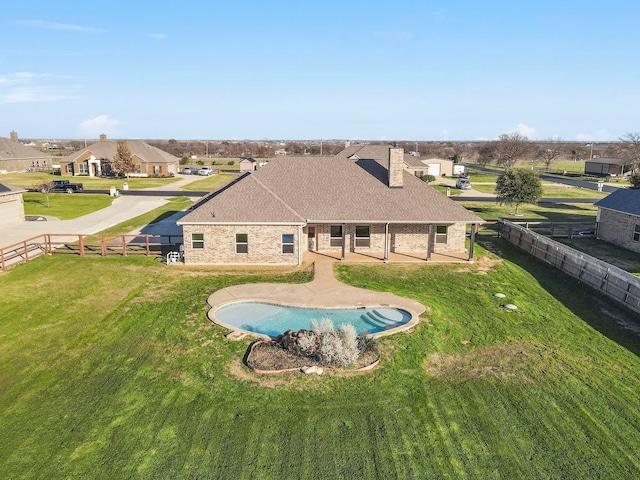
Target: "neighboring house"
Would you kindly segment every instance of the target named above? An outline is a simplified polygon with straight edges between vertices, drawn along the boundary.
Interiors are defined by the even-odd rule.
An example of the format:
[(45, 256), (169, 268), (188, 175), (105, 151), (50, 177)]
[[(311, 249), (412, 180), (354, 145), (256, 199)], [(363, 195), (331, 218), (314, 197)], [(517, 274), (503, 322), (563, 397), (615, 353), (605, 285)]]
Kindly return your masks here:
[[(100, 140), (70, 155), (59, 160), (61, 169), (63, 175), (85, 175), (92, 176), (109, 175), (113, 173), (112, 162), (117, 150), (117, 140), (107, 140), (106, 135), (101, 135)], [(179, 158), (139, 140), (126, 140), (127, 144), (133, 158), (136, 170), (131, 176), (172, 176), (178, 172)]]
[(640, 189), (633, 189), (619, 188), (593, 205), (598, 206), (596, 238), (597, 238), (636, 252), (640, 252)]
[(445, 176), (454, 176), (454, 163), (452, 160), (436, 158), (424, 159), (410, 155), (405, 155), (405, 163), (407, 170), (419, 177), (426, 175), (432, 175), (436, 177)]
[(256, 170), (256, 160), (252, 158), (242, 158), (239, 162), (239, 168), (241, 173), (252, 171)]
[(595, 175), (604, 176), (608, 175), (617, 176), (621, 176), (630, 171), (632, 166), (628, 160), (617, 158), (600, 158), (596, 159), (591, 159), (585, 162), (585, 174), (590, 175)]
[[(430, 261), (432, 253), (466, 253), (466, 232), (470, 223), (472, 233), (483, 220), (457, 204), (405, 170), (402, 149), (385, 147), (387, 158), (383, 161), (368, 159), (349, 159), (339, 155), (332, 157), (290, 157), (273, 159), (261, 169), (248, 173), (216, 192), (206, 201), (177, 222), (183, 227), (185, 262), (189, 264), (277, 264), (300, 265), (305, 251), (338, 254), (343, 258), (347, 252), (363, 253), (386, 261), (391, 253), (404, 254)], [(473, 234), (467, 258), (473, 257)]]
[(22, 194), (28, 190), (1, 183), (0, 184), (0, 227), (5, 227), (25, 220), (23, 197)]
[(26, 171), (32, 169), (38, 170), (52, 168), (52, 157), (40, 151), (22, 144), (18, 140), (17, 133), (12, 131), (11, 138), (4, 138), (0, 137), (0, 173), (5, 173)]

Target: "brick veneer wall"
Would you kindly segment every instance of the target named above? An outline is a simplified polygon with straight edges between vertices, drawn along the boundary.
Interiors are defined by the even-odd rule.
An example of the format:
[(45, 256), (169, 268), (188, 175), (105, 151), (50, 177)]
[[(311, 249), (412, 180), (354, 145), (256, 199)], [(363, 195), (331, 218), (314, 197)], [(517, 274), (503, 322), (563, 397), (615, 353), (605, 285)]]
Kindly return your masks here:
[(16, 214), (16, 218), (20, 221), (24, 221), (25, 219), (23, 198), (21, 193), (15, 193), (17, 194), (12, 194), (0, 196), (0, 204), (12, 204), (13, 207)]
[(628, 214), (604, 209), (600, 209), (600, 216), (597, 231), (597, 238), (636, 252), (640, 252), (640, 242), (634, 241), (633, 236), (635, 225), (640, 223), (640, 217)]
[[(389, 230), (390, 252), (399, 252), (414, 253), (427, 252), (429, 232), (429, 225), (423, 224), (389, 224)], [(344, 224), (346, 252), (383, 252), (385, 243), (384, 238), (385, 224), (370, 224), (370, 247), (355, 247), (355, 232), (356, 224)], [(434, 243), (434, 253), (461, 252), (465, 251), (466, 224), (450, 224), (447, 231), (447, 243)], [(317, 224), (316, 231), (317, 250), (323, 252), (340, 252), (342, 247), (330, 247), (330, 224)]]
[[(286, 265), (297, 265), (299, 256), (299, 226), (294, 225), (183, 225), (185, 264), (242, 264), (265, 265), (275, 264)], [(282, 234), (294, 234), (294, 254), (282, 254)], [(248, 253), (236, 253), (235, 234), (248, 234)], [(192, 249), (191, 233), (204, 233), (204, 249)]]

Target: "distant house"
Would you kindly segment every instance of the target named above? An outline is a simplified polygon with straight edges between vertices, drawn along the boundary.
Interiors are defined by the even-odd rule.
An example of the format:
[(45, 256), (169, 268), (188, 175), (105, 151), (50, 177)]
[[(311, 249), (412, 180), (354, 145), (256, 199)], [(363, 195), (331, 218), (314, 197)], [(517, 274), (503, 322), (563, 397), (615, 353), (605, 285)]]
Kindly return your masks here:
[(22, 194), (27, 191), (27, 190), (2, 183), (0, 183), (0, 227), (6, 227), (24, 220), (25, 218)]
[(597, 218), (597, 227), (596, 236), (597, 238), (636, 252), (640, 252), (640, 189), (632, 189), (620, 188), (594, 204), (598, 207)]
[(241, 173), (256, 170), (256, 160), (252, 158), (242, 158), (239, 162), (239, 168)]
[[(108, 175), (113, 173), (112, 163), (117, 151), (117, 140), (107, 140), (106, 135), (101, 135), (100, 140), (66, 157), (60, 159), (60, 166), (63, 174), (95, 176)], [(139, 140), (127, 140), (128, 147), (131, 152), (136, 169), (132, 176), (172, 176), (178, 172), (179, 158)]]
[(0, 173), (5, 173), (26, 171), (31, 169), (38, 170), (52, 168), (52, 157), (40, 151), (22, 144), (18, 141), (17, 132), (11, 131), (11, 138), (6, 138), (0, 137)]
[(628, 160), (617, 158), (599, 158), (597, 159), (591, 159), (585, 162), (585, 174), (590, 175), (605, 176), (609, 175), (614, 176), (621, 176), (630, 171), (632, 166)]
[(214, 193), (208, 200), (177, 222), (183, 228), (185, 262), (189, 264), (264, 264), (301, 265), (303, 253), (309, 251), (338, 255), (343, 259), (347, 253), (358, 253), (386, 261), (392, 253), (409, 258), (431, 260), (432, 254), (457, 255), (456, 258), (473, 257), (473, 234), (468, 252), (466, 248), (466, 233), (469, 226), (472, 232), (483, 220), (406, 171), (403, 164), (404, 151), (399, 148), (382, 147), (386, 153), (385, 160), (340, 157), (284, 157), (272, 159), (261, 169), (246, 173), (234, 182)]

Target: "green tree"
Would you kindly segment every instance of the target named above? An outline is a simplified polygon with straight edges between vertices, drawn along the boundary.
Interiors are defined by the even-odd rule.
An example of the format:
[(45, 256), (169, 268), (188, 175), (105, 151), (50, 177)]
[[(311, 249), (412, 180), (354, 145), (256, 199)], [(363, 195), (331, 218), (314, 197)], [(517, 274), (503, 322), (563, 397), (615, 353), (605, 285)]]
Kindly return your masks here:
[(516, 205), (515, 215), (519, 215), (519, 206), (523, 203), (536, 203), (542, 194), (542, 186), (539, 178), (533, 171), (521, 169), (508, 169), (497, 178), (495, 191), (499, 204)]
[(113, 161), (113, 167), (119, 174), (123, 174), (127, 176), (135, 171), (135, 166), (131, 152), (126, 141), (125, 140), (121, 140), (117, 142), (117, 150), (114, 156)]

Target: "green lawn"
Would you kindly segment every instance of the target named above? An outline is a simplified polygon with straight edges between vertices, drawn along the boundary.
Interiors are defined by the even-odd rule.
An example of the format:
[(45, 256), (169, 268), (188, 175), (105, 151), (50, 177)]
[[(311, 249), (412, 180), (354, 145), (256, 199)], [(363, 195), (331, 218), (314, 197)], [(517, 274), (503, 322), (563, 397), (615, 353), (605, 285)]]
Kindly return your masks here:
[(185, 185), (181, 188), (184, 190), (193, 191), (214, 191), (230, 182), (236, 178), (238, 178), (237, 175), (231, 174), (216, 174), (203, 178), (202, 180), (198, 180)]
[(47, 207), (47, 195), (40, 193), (30, 193), (23, 193), (25, 215), (40, 215), (57, 217), (62, 220), (66, 220), (76, 218), (96, 211), (111, 205), (113, 198), (107, 195), (53, 193), (49, 195), (49, 207)]
[[(354, 375), (303, 376), (297, 375), (257, 376), (240, 363), (249, 343), (224, 340), (225, 330), (206, 321), (207, 296), (225, 286), (250, 282), (308, 281), (309, 269), (227, 269), (162, 266), (152, 258), (45, 256), (0, 275), (0, 433), (0, 470), (4, 478), (329, 478), (589, 478), (624, 479), (640, 477), (640, 419), (637, 393), (640, 388), (640, 342), (633, 332), (616, 328), (617, 323), (632, 322), (629, 315), (497, 239), (485, 245), (505, 256), (504, 262), (478, 246), (475, 264), (338, 266), (339, 278), (353, 285), (395, 293), (421, 301), (432, 309), (411, 334), (398, 334), (381, 340), (382, 363), (375, 371)], [(520, 311), (507, 314), (492, 293), (502, 292)]]
[(65, 179), (75, 183), (82, 183), (84, 188), (88, 190), (107, 190), (112, 186), (122, 190), (124, 181), (128, 182), (129, 190), (136, 190), (163, 186), (178, 181), (179, 177), (163, 178), (132, 178), (126, 179), (106, 178), (102, 178), (83, 176), (55, 176), (42, 172), (23, 172), (19, 173), (9, 173), (0, 177), (1, 182), (28, 189), (32, 188), (35, 184), (44, 180), (56, 180)]
[(485, 220), (492, 221), (503, 219), (520, 222), (525, 221), (581, 222), (595, 222), (597, 212), (597, 208), (590, 204), (581, 203), (577, 204), (565, 203), (567, 204), (545, 204), (539, 205), (523, 204), (519, 207), (521, 215), (516, 217), (513, 213), (515, 209), (513, 206), (504, 205), (500, 206), (498, 202), (458, 202), (463, 206), (472, 211)]
[[(157, 208), (133, 218), (127, 220), (114, 226), (99, 232), (99, 234), (111, 234), (116, 235), (125, 234), (134, 230), (150, 224), (156, 223), (168, 217), (189, 207), (193, 202), (187, 197), (168, 198), (169, 202)], [(94, 239), (90, 237), (90, 241)]]
[[(543, 198), (591, 198), (598, 199), (603, 198), (609, 193), (605, 192), (598, 192), (595, 190), (584, 188), (565, 186), (564, 185), (543, 183)], [(472, 182), (472, 188), (477, 191), (484, 193), (495, 193), (495, 184), (481, 184)]]

